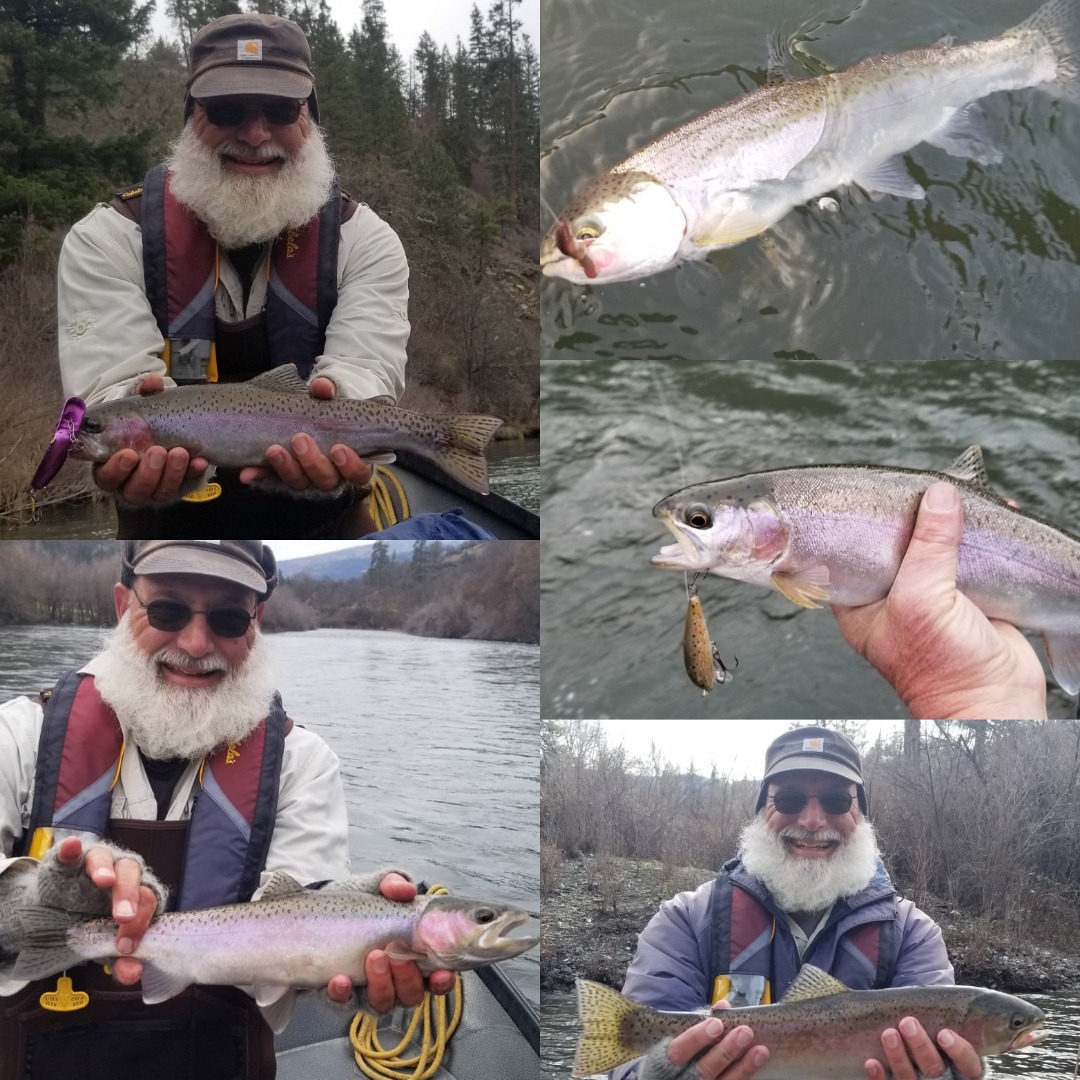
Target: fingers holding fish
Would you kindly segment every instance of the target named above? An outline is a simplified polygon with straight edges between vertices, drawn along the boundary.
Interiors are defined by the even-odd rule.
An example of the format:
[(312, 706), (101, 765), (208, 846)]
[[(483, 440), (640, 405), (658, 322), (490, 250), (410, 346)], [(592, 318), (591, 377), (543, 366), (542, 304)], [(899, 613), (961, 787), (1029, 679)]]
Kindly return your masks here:
[(728, 1032), (720, 1019), (711, 1017), (670, 1039), (666, 1039), (654, 1046), (645, 1056), (639, 1070), (640, 1080), (720, 1080), (746, 1080), (768, 1060), (768, 1048), (754, 1045), (754, 1033), (750, 1027), (741, 1024)]
[(944, 1029), (938, 1033), (938, 1042), (949, 1042), (949, 1051), (947, 1055), (932, 1041), (923, 1024), (913, 1017), (904, 1017), (895, 1028), (886, 1028), (881, 1035), (884, 1063), (873, 1058), (866, 1063), (867, 1080), (883, 1080), (891, 1075), (892, 1080), (917, 1080), (921, 1077), (933, 1078), (947, 1076), (951, 1062), (955, 1074), (968, 1080), (976, 1080), (983, 1075), (983, 1064), (972, 1044), (949, 1029)]
[(96, 483), (104, 491), (121, 493), (124, 501), (132, 505), (140, 505), (147, 502), (174, 502), (186, 479), (203, 475), (210, 463), (201, 456), (191, 457), (186, 449), (178, 446), (168, 450), (162, 446), (151, 446), (142, 454), (131, 448), (124, 448), (111, 456), (93, 471)]

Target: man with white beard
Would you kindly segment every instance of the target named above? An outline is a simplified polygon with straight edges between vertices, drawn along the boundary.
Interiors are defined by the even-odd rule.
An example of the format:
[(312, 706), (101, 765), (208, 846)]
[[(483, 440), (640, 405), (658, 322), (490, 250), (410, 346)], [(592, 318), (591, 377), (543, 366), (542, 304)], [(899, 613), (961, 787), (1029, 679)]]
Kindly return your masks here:
[[(103, 1063), (80, 1077), (151, 1076), (156, 1080), (263, 1080), (275, 1074), (273, 1038), (250, 997), (234, 987), (194, 987), (162, 1004), (145, 1006), (137, 989), (142, 964), (131, 956), (155, 912), (247, 901), (279, 870), (305, 884), (349, 877), (348, 822), (337, 758), (320, 738), (285, 715), (258, 626), (277, 579), (275, 556), (259, 541), (214, 541), (126, 541), (120, 582), (113, 589), (118, 622), (98, 657), (61, 679), (46, 701), (24, 697), (0, 706), (0, 996), (0, 1080), (52, 1080), (68, 1073), (71, 1058)], [(111, 916), (118, 924), (115, 982), (92, 964), (70, 970), (74, 993), (89, 992), (90, 1004), (75, 1012), (50, 1012), (37, 1005), (43, 991), (57, 991), (57, 982), (15, 983), (7, 959), (21, 947), (18, 908), (37, 904)], [(419, 1003), (426, 987), (418, 967), (375, 950), (365, 960), (366, 1002), (377, 1011)], [(410, 900), (417, 889), (401, 870), (371, 873), (366, 886), (393, 900)], [(352, 983), (344, 973), (330, 980), (326, 994), (342, 1004), (353, 1001)], [(454, 973), (438, 970), (427, 981), (433, 993), (447, 993)]]
[[(298, 25), (275, 15), (237, 14), (214, 20), (194, 35), (184, 111), (185, 126), (167, 161), (108, 204), (100, 204), (70, 230), (61, 253), (58, 276), (59, 361), (65, 394), (94, 403), (180, 384), (244, 381), (281, 364), (295, 363), (314, 398), (397, 398), (403, 390), (408, 334), (408, 264), (398, 236), (372, 210), (341, 193), (318, 124), (319, 110), (308, 42)], [(120, 537), (363, 535), (374, 527), (364, 501), (373, 470), (348, 447), (336, 444), (327, 456), (303, 433), (269, 448), (266, 466), (220, 473), (186, 502), (179, 495), (184, 479), (202, 476), (209, 462), (180, 448), (122, 449), (95, 470), (96, 483), (116, 497)]]
[[(725, 864), (715, 880), (664, 903), (639, 938), (637, 951), (627, 973), (622, 993), (654, 1008), (675, 1011), (773, 1003), (780, 1000), (804, 963), (823, 969), (853, 990), (955, 982), (939, 927), (923, 912), (897, 894), (882, 863), (867, 809), (859, 751), (841, 732), (811, 726), (784, 733), (769, 746), (755, 816), (741, 834), (739, 856)], [(768, 1063), (768, 1047), (755, 1044), (753, 1029), (743, 1024), (724, 1034), (723, 1024), (710, 1017), (611, 1074), (613, 1080), (746, 1080)], [(971, 1044), (951, 1030), (940, 1031), (935, 1044), (918, 1021), (910, 1016), (882, 1034), (882, 1057), (865, 1062), (866, 1080), (907, 1080), (948, 1075), (974, 1080), (982, 1075), (982, 1062)]]

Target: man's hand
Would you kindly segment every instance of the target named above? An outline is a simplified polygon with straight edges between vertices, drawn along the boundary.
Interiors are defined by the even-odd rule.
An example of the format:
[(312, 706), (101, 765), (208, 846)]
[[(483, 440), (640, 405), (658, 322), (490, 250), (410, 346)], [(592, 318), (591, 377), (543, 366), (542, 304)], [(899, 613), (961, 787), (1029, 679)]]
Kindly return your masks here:
[(142, 973), (142, 963), (128, 956), (137, 948), (156, 910), (157, 898), (152, 889), (142, 883), (142, 869), (136, 861), (123, 858), (115, 860), (111, 851), (102, 847), (91, 847), (83, 856), (83, 846), (79, 837), (67, 837), (57, 848), (57, 861), (66, 866), (76, 866), (82, 861), (87, 876), (100, 888), (111, 892), (112, 905), (111, 918), (119, 924), (116, 939), (117, 950), (121, 955), (113, 965), (114, 974), (119, 982), (129, 985), (139, 981)]
[[(427, 987), (415, 961), (393, 961), (384, 950), (372, 950), (365, 959), (366, 997), (371, 1007), (379, 1012), (388, 1012), (398, 1004), (411, 1007), (420, 1004), (427, 988), (436, 995), (444, 995), (452, 989), (454, 984), (454, 972), (442, 969), (431, 972)], [(397, 873), (391, 873), (384, 876), (379, 884), (380, 893), (388, 899), (403, 902), (411, 901), (416, 896), (416, 886)], [(327, 992), (331, 999), (343, 1003), (349, 1001), (354, 990), (348, 975), (340, 974), (328, 981)]]
[[(102, 490), (111, 492), (119, 491), (125, 501), (135, 506), (154, 501), (161, 503), (174, 501), (182, 484), (187, 477), (201, 475), (209, 466), (208, 460), (202, 457), (190, 458), (188, 451), (182, 448), (168, 449), (157, 445), (147, 448), (141, 457), (135, 449), (127, 448), (119, 451), (93, 470), (95, 481)], [(163, 377), (158, 374), (146, 375), (135, 388), (137, 394), (154, 394), (164, 389)]]
[(891, 683), (915, 719), (1008, 718), (1046, 718), (1046, 682), (1038, 657), (1021, 632), (1010, 624), (989, 618), (956, 588), (957, 562), (963, 528), (962, 504), (956, 487), (946, 482), (936, 482), (923, 495), (911, 540), (889, 594), (883, 600), (859, 607), (832, 608), (845, 639)]
[[(754, 1045), (754, 1032), (744, 1024), (725, 1033), (723, 1021), (710, 1017), (670, 1040), (657, 1046), (645, 1057), (639, 1070), (639, 1080), (716, 1080), (746, 1080), (768, 1061), (768, 1047)], [(719, 1010), (730, 1008), (729, 1002), (720, 1002), (713, 1008)]]
[[(346, 445), (338, 444), (332, 445), (329, 457), (323, 454), (309, 434), (297, 433), (290, 441), (291, 452), (278, 444), (268, 446), (266, 460), (281, 481), (294, 490), (303, 491), (310, 487), (325, 491), (332, 491), (345, 481), (359, 487), (366, 487), (371, 481), (373, 468)], [(334, 399), (337, 387), (328, 377), (317, 377), (310, 384), (309, 391), (312, 397), (324, 400)], [(250, 483), (267, 475), (268, 469), (261, 467), (246, 467), (240, 473), (241, 482)]]
[(867, 1080), (915, 1080), (919, 1077), (935, 1078), (945, 1076), (950, 1063), (956, 1073), (968, 1080), (976, 1080), (983, 1075), (983, 1064), (972, 1044), (947, 1028), (939, 1031), (936, 1046), (920, 1022), (912, 1017), (904, 1017), (896, 1028), (885, 1029), (881, 1037), (885, 1063), (870, 1058), (864, 1065)]

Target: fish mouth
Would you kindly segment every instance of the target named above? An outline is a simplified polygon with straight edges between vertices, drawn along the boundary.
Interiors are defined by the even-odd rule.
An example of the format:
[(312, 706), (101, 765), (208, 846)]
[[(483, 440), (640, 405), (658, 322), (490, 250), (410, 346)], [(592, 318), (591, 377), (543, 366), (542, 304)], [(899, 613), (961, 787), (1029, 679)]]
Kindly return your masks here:
[(712, 566), (712, 554), (703, 540), (699, 540), (696, 534), (687, 532), (681, 524), (675, 521), (668, 509), (654, 513), (673, 534), (677, 540), (676, 544), (663, 545), (659, 553), (650, 558), (650, 564), (660, 568), (694, 571), (706, 571)]
[(1047, 1029), (1041, 1026), (1044, 1020), (1034, 1020), (1034, 1026), (1022, 1031), (1015, 1036), (1003, 1053), (1006, 1053), (1033, 1045), (1045, 1039), (1049, 1033)]
[(529, 914), (523, 911), (505, 912), (501, 917), (484, 929), (477, 939), (477, 944), (483, 951), (493, 954), (503, 954), (516, 955), (536, 946), (539, 942), (539, 936), (512, 937), (509, 933), (529, 920)]

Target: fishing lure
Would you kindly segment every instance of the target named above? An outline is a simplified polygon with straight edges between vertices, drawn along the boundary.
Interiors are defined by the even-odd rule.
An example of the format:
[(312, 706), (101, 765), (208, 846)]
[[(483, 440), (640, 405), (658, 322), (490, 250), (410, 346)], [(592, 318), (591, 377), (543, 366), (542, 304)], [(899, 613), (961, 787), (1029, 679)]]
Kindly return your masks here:
[(35, 473), (30, 485), (32, 491), (39, 491), (45, 488), (60, 471), (70, 452), (81, 426), (86, 410), (86, 406), (83, 400), (73, 396), (66, 401), (52, 439), (39, 466)]
[[(695, 583), (687, 586), (688, 604), (684, 630), (683, 646), (684, 662), (687, 673), (692, 682), (702, 690), (702, 696), (706, 695), (714, 684), (722, 684), (733, 678), (733, 673), (726, 668), (720, 656), (717, 645), (710, 637), (702, 605), (698, 595), (698, 588)], [(734, 665), (738, 666), (737, 656)]]

